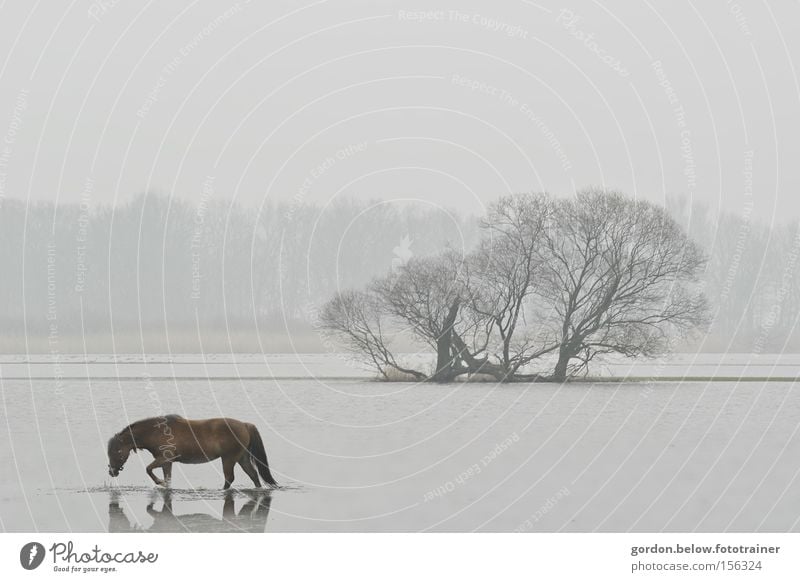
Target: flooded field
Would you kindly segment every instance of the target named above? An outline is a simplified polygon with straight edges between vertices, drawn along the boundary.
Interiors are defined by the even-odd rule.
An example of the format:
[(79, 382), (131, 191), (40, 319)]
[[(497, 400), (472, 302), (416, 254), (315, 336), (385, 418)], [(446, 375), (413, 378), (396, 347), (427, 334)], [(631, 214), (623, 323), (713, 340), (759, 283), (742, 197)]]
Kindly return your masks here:
[[(5, 356), (0, 367), (0, 465), (0, 529), (7, 531), (772, 531), (800, 531), (800, 394), (794, 382), (619, 382), (499, 385), (482, 383), (427, 385), (369, 382), (368, 374), (330, 356), (276, 356), (265, 365), (263, 357), (201, 359), (197, 356), (76, 359), (57, 372), (48, 360)], [(263, 436), (273, 473), (283, 488), (270, 492), (255, 489), (238, 468), (233, 492), (223, 492), (221, 463), (175, 466), (171, 490), (155, 487), (145, 473), (149, 453), (134, 454), (116, 480), (107, 476), (106, 441), (131, 421), (167, 413), (196, 418), (227, 416), (255, 423)], [(800, 367), (800, 357), (762, 358), (754, 362), (704, 356), (702, 361), (679, 358), (622, 374), (675, 376), (685, 373), (794, 377)]]

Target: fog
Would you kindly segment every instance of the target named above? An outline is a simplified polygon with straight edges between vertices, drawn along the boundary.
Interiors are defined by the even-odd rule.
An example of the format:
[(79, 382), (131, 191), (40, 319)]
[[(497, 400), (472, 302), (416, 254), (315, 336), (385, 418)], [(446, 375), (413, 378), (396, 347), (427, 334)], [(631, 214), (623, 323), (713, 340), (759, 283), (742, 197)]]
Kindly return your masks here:
[(749, 212), (768, 223), (798, 216), (800, 134), (797, 130), (798, 80), (792, 57), (800, 52), (800, 5), (796, 3), (645, 3), (620, 7), (580, 0), (565, 5), (524, 1), (496, 3), (442, 1), (428, 7), (398, 1), (276, 2), (138, 4), (125, 2), (89, 2), (54, 7), (20, 2), (4, 3), (0, 32), (0, 134), (6, 139), (0, 195), (24, 200), (111, 203), (125, 202), (148, 190), (198, 202), (209, 179), (217, 196), (252, 206), (298, 198), (321, 205), (346, 194), (362, 200), (408, 198), (478, 214), (492, 200), (511, 191), (542, 190), (565, 195), (588, 184), (606, 186), (658, 201), (680, 193), (703, 202), (713, 211)]

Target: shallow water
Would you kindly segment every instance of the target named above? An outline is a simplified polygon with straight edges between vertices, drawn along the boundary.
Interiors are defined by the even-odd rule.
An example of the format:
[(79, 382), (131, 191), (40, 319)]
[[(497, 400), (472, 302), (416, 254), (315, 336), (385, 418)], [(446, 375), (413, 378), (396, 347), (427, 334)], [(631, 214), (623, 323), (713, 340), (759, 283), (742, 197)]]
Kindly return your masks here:
[[(374, 377), (374, 372), (352, 356), (338, 353), (282, 354), (151, 354), (29, 355), (0, 355), (0, 377), (8, 379), (43, 379), (60, 378), (65, 384), (71, 380), (102, 379), (140, 379), (146, 376), (153, 378), (216, 379), (318, 378), (369, 379)], [(593, 363), (590, 371), (592, 376), (680, 377), (684, 376), (701, 377), (723, 376), (728, 377), (795, 377), (800, 369), (800, 354), (703, 354), (677, 353), (653, 359), (629, 359), (618, 356), (599, 356)], [(406, 354), (400, 358), (414, 367), (427, 370), (433, 363), (427, 356)], [(543, 358), (541, 365), (530, 372), (551, 370), (554, 363)]]
[[(145, 377), (137, 380), (8, 380), (0, 381), (0, 528), (6, 531), (596, 531), (800, 531), (800, 398), (796, 384), (775, 382), (540, 384), (531, 385), (457, 384), (445, 386), (344, 379), (236, 380), (159, 380)], [(254, 422), (262, 433), (274, 475), (284, 488), (270, 492), (256, 491), (239, 469), (231, 494), (218, 489), (223, 482), (220, 463), (174, 466), (172, 491), (155, 488), (144, 472), (150, 454), (133, 455), (118, 480), (107, 476), (106, 443), (109, 436), (133, 420), (173, 412), (190, 418), (228, 416)]]

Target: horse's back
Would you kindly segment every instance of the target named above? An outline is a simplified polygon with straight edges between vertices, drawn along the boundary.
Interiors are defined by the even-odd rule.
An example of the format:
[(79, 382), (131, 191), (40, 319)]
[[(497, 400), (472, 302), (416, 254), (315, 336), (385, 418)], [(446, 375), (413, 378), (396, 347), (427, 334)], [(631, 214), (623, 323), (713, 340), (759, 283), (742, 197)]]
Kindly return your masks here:
[(234, 427), (245, 426), (251, 424), (236, 419), (225, 417), (221, 417), (202, 419), (186, 419), (179, 416), (176, 419), (182, 420), (191, 425), (195, 425), (199, 426), (203, 425), (226, 426)]
[(212, 432), (220, 435), (229, 434), (235, 437), (239, 441), (246, 443), (249, 441), (249, 436), (252, 424), (231, 418), (223, 417), (219, 418), (214, 418), (195, 420), (180, 419), (179, 422), (184, 421), (195, 433), (200, 434), (207, 432)]
[[(156, 421), (154, 426), (158, 426), (165, 421), (173, 431), (179, 431), (188, 429), (193, 434), (200, 436), (207, 432), (224, 433), (229, 433), (241, 437), (249, 433), (254, 426), (250, 423), (227, 417), (222, 417), (202, 419), (189, 419), (177, 414), (167, 414), (160, 417), (148, 420)], [(148, 421), (140, 421), (136, 424), (144, 424)]]

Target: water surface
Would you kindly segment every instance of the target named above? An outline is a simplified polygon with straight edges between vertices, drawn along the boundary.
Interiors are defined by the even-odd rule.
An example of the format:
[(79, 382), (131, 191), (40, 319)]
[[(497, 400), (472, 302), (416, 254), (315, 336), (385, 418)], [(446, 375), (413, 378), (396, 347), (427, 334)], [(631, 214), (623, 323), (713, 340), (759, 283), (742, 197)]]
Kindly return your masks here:
[[(800, 399), (796, 384), (788, 382), (683, 382), (503, 385), (472, 383), (439, 386), (372, 382), (367, 379), (158, 379), (154, 374), (132, 379), (3, 379), (0, 383), (0, 528), (6, 531), (371, 531), (800, 531)], [(274, 475), (285, 488), (271, 492), (257, 491), (238, 468), (235, 492), (223, 493), (220, 463), (175, 466), (172, 492), (156, 488), (143, 471), (150, 454), (133, 455), (118, 480), (107, 476), (106, 443), (109, 436), (133, 420), (173, 412), (191, 418), (228, 416), (256, 423), (264, 439)]]

